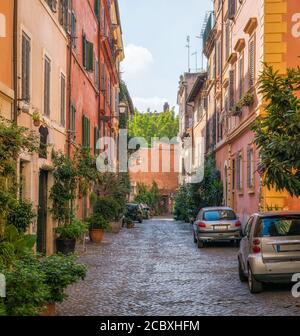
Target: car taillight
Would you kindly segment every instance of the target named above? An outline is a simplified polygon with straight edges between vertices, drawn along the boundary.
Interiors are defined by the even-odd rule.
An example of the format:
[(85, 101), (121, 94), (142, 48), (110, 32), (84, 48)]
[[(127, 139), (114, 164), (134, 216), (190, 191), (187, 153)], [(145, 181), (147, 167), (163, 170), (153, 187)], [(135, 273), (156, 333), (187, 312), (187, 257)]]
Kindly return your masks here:
[(206, 228), (206, 224), (203, 222), (198, 222), (197, 224), (199, 228)]
[(261, 252), (261, 250), (260, 246), (261, 242), (260, 239), (254, 239), (252, 243), (253, 246), (252, 247), (253, 254), (254, 253), (256, 254)]
[(235, 224), (236, 227), (241, 227), (241, 222), (238, 220)]

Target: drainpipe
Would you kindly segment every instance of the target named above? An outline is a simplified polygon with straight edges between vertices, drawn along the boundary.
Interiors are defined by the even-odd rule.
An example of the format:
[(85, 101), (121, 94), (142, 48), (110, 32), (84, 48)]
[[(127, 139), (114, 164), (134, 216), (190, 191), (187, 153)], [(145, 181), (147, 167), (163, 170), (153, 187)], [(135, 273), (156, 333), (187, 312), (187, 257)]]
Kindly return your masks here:
[(18, 0), (14, 0), (13, 9), (13, 87), (14, 91), (13, 110), (13, 114), (12, 118), (15, 123), (17, 124), (18, 111), (18, 72), (17, 61), (18, 47), (17, 49), (18, 43)]
[[(69, 48), (68, 59), (69, 57), (68, 72), (68, 108), (67, 129), (67, 153), (68, 157), (71, 157), (71, 114), (72, 102), (71, 98), (72, 82), (72, 31), (69, 37), (68, 38)], [(71, 14), (73, 11), (73, 1), (71, 0), (70, 2), (70, 6)]]

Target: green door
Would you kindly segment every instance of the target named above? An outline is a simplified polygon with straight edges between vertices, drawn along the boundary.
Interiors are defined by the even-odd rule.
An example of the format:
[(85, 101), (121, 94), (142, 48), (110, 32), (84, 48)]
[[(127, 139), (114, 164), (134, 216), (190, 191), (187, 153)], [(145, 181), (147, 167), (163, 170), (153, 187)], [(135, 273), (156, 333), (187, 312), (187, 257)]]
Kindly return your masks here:
[(40, 253), (46, 253), (46, 236), (47, 214), (47, 205), (48, 183), (48, 172), (43, 170), (40, 171), (39, 180), (39, 205), (38, 210), (37, 233), (37, 251)]

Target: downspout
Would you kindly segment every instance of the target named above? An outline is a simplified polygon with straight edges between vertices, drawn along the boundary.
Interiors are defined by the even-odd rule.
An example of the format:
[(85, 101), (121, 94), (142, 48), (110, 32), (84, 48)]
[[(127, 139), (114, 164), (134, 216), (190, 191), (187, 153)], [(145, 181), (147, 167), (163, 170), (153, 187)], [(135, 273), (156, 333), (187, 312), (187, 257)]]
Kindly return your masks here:
[[(68, 106), (69, 112), (68, 110), (67, 127), (67, 153), (68, 157), (71, 157), (71, 113), (72, 103), (71, 99), (72, 95), (71, 96), (72, 90), (72, 40), (72, 32), (71, 30), (71, 34), (70, 34), (68, 39), (69, 47), (69, 51), (68, 58), (69, 56), (68, 73)], [(70, 3), (70, 8), (72, 14), (73, 12), (73, 1), (71, 0)]]
[(17, 125), (18, 109), (18, 63), (17, 65), (18, 48), (18, 0), (14, 0), (13, 17), (13, 88), (14, 92), (13, 107), (13, 112), (12, 119)]

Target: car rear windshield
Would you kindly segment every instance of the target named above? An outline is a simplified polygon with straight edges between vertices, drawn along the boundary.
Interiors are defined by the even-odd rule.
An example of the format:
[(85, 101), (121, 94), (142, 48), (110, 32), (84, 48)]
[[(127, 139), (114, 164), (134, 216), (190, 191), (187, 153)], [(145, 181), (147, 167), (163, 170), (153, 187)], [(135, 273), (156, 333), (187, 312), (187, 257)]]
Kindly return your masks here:
[(209, 221), (226, 220), (235, 220), (237, 219), (235, 213), (231, 210), (216, 210), (212, 211), (205, 211), (203, 217), (205, 221)]
[(255, 233), (256, 236), (265, 237), (270, 237), (275, 236), (279, 237), (283, 236), (300, 236), (300, 215), (295, 216), (285, 216), (267, 217), (260, 220)]

